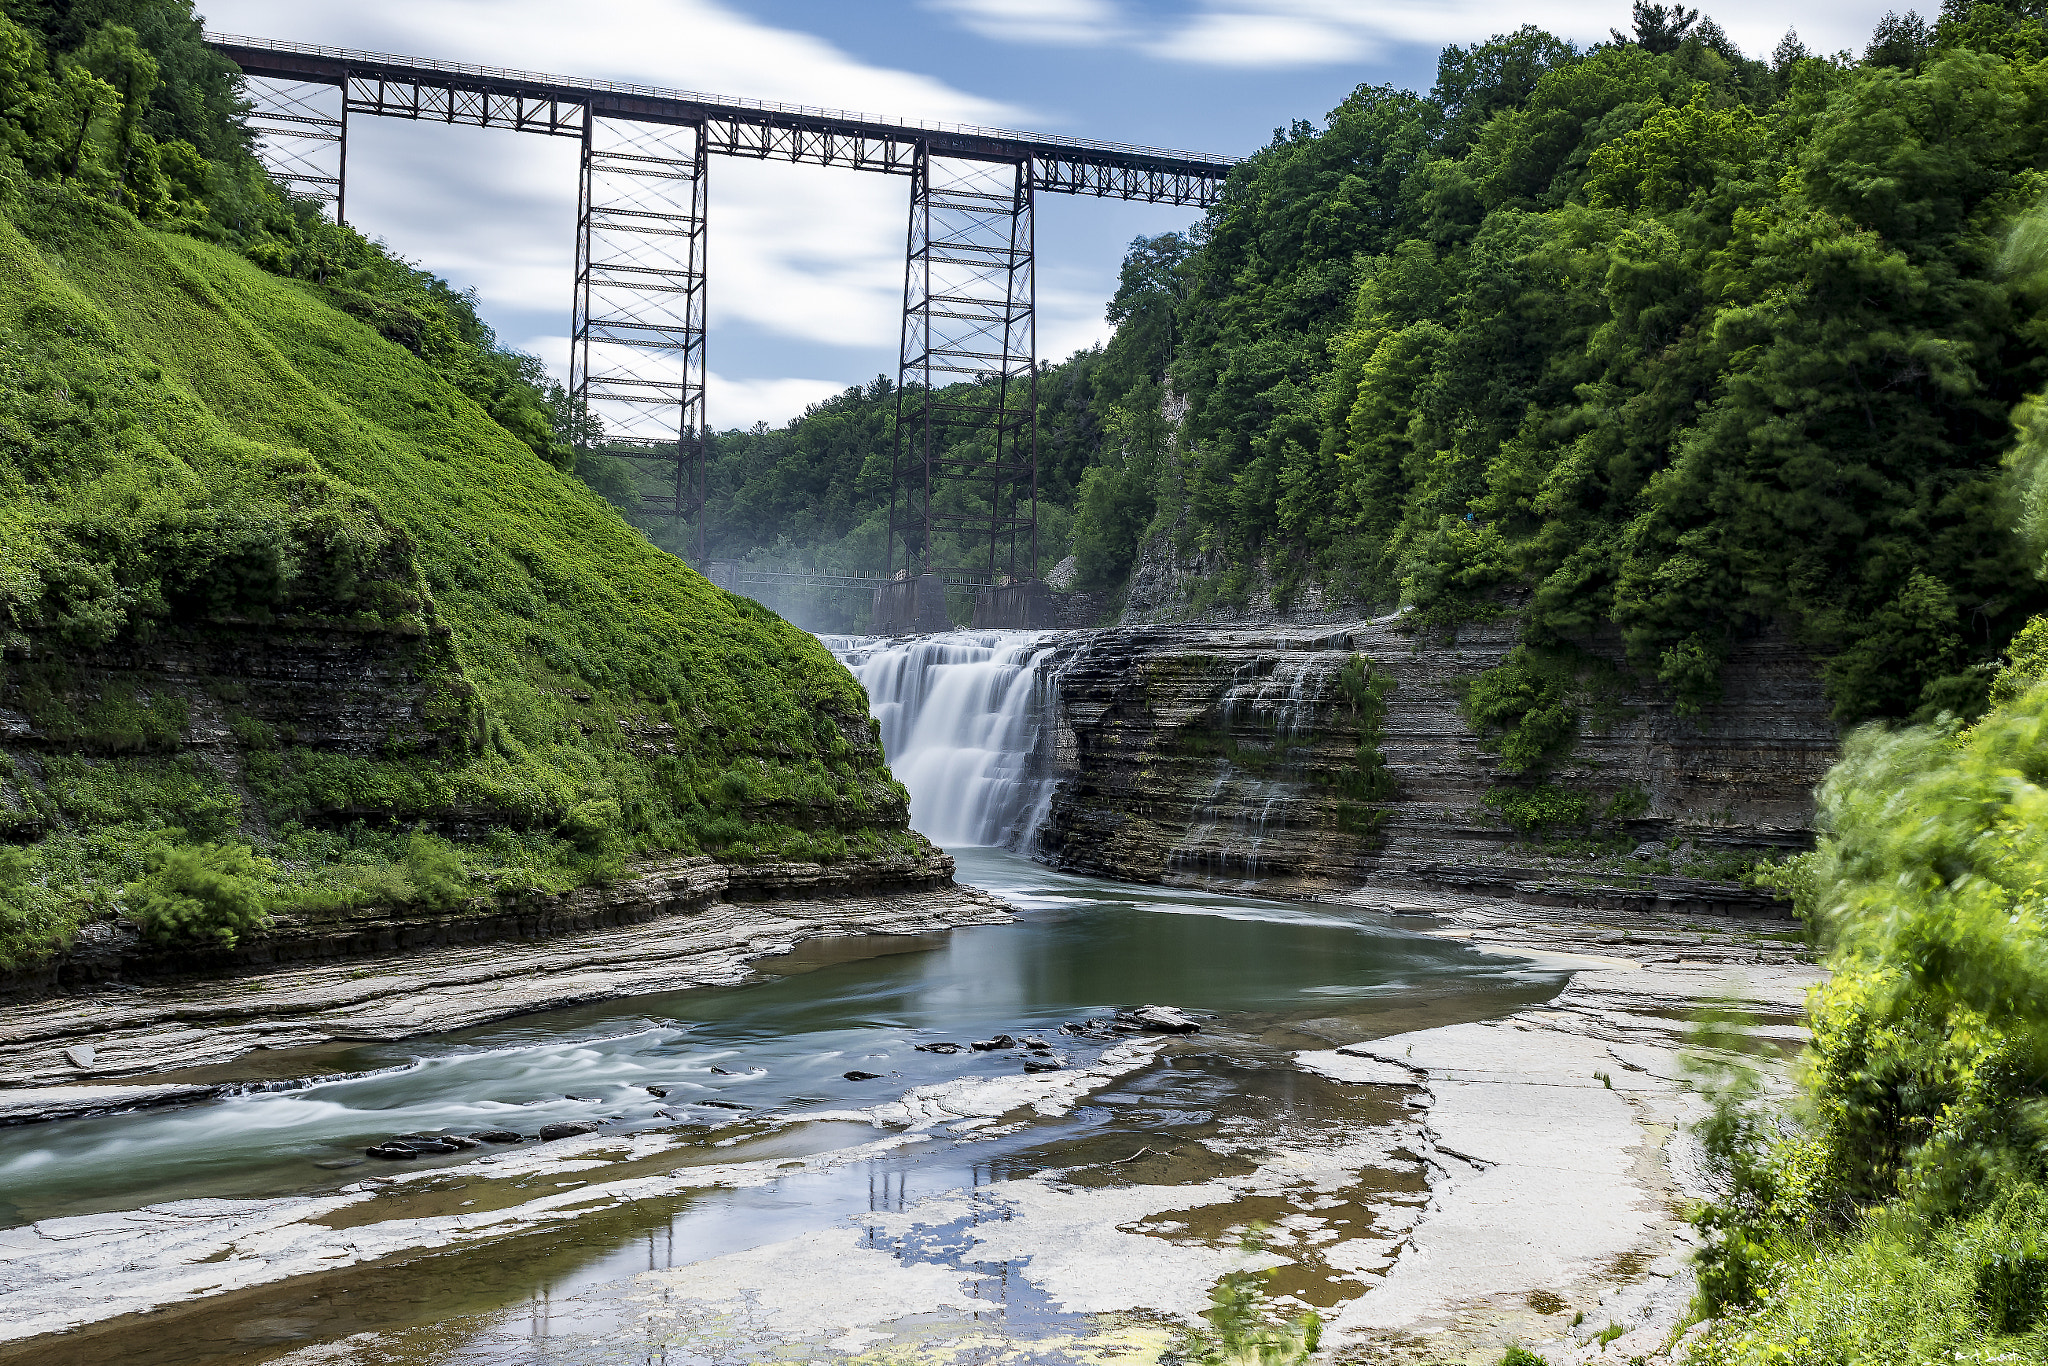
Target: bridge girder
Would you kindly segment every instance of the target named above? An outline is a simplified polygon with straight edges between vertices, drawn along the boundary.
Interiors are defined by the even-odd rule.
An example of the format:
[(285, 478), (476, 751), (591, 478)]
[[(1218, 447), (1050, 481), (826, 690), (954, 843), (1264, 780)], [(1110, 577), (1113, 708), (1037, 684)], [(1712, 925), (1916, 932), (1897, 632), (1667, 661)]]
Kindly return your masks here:
[[(900, 547), (910, 568), (996, 580), (1015, 573), (1021, 548), (1028, 577), (1036, 576), (1035, 196), (1042, 192), (1208, 208), (1220, 199), (1232, 158), (1033, 133), (887, 119), (874, 115), (210, 33), (208, 43), (243, 68), (254, 103), (251, 122), (274, 176), (345, 215), (347, 119), (358, 114), (576, 138), (582, 142), (571, 353), (571, 395), (606, 426), (612, 453), (658, 470), (663, 491), (644, 498), (651, 510), (694, 523), (698, 565), (704, 565), (708, 425), (704, 398), (708, 239), (707, 166), (712, 155), (850, 168), (911, 178), (911, 204), (889, 525), (889, 569)], [(933, 564), (935, 534), (971, 529), (988, 540), (985, 566)], [(960, 455), (954, 436), (978, 423), (990, 448)], [(961, 491), (987, 495), (988, 512), (949, 509)]]

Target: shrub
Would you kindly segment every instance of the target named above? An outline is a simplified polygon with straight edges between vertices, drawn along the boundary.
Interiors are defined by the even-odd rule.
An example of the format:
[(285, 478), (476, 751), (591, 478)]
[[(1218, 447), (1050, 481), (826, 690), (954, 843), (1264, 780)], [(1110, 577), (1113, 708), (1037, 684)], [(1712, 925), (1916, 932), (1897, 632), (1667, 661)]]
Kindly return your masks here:
[(593, 800), (579, 803), (571, 807), (560, 828), (560, 834), (585, 852), (598, 853), (614, 848), (622, 842), (623, 815), (619, 802), (612, 800)]
[(1994, 1332), (2006, 1334), (2026, 1333), (2042, 1316), (2048, 1292), (2048, 1253), (2031, 1238), (2010, 1238), (2001, 1245), (1985, 1249), (1973, 1275), (1972, 1295)]
[(1587, 796), (1553, 785), (1545, 784), (1531, 788), (1496, 788), (1488, 791), (1481, 799), (1482, 805), (1498, 812), (1507, 823), (1518, 831), (1524, 832), (1551, 827), (1584, 825), (1588, 823), (1590, 807)]
[(1572, 671), (1538, 656), (1526, 646), (1517, 646), (1498, 667), (1479, 675), (1467, 685), (1463, 706), (1469, 723), (1481, 739), (1481, 748), (1500, 754), (1500, 771), (1509, 774), (1539, 772), (1569, 751), (1576, 739), (1580, 719), (1571, 698)]
[(469, 879), (461, 859), (454, 849), (445, 843), (422, 833), (415, 833), (408, 843), (404, 861), (405, 871), (413, 887), (416, 901), (434, 908), (445, 909), (465, 900), (470, 890)]
[(151, 938), (165, 942), (210, 940), (232, 948), (244, 931), (265, 928), (271, 921), (263, 906), (264, 883), (276, 870), (268, 861), (257, 858), (248, 846), (236, 843), (164, 848), (151, 874), (127, 887), (127, 913)]

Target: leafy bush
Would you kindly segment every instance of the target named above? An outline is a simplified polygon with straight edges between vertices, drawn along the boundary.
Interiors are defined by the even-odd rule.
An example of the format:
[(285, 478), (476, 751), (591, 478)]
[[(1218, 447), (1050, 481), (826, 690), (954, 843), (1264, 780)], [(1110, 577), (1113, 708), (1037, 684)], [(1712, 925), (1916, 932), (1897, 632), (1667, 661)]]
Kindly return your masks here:
[(1589, 822), (1590, 802), (1586, 795), (1548, 784), (1530, 788), (1493, 788), (1481, 797), (1482, 805), (1498, 812), (1509, 825), (1522, 832), (1565, 826), (1585, 825)]
[(126, 887), (127, 915), (150, 937), (162, 942), (213, 942), (231, 949), (243, 933), (267, 927), (271, 920), (264, 908), (266, 884), (276, 870), (268, 861), (257, 858), (250, 846), (239, 844), (207, 844), (162, 849), (149, 876)]
[(1500, 665), (1478, 676), (1465, 687), (1464, 710), (1473, 730), (1481, 737), (1481, 747), (1500, 754), (1499, 770), (1510, 775), (1540, 771), (1570, 750), (1577, 738), (1579, 718), (1571, 699), (1572, 675), (1569, 668), (1542, 658), (1525, 646), (1517, 646)]
[(407, 844), (403, 867), (414, 891), (413, 899), (433, 909), (448, 909), (470, 896), (470, 884), (460, 855), (445, 842), (421, 833), (414, 833)]

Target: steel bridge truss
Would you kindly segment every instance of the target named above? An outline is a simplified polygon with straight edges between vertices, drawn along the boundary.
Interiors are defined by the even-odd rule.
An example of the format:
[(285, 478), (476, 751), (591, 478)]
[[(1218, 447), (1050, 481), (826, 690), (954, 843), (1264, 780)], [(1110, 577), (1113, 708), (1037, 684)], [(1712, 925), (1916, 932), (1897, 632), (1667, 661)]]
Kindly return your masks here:
[(342, 91), (326, 83), (296, 80), (251, 78), (245, 82), (245, 92), (252, 104), (246, 124), (256, 136), (258, 156), (273, 178), (299, 197), (319, 201), (338, 223), (344, 219), (348, 103)]
[[(986, 574), (991, 582), (1015, 576), (1021, 539), (1027, 578), (1037, 577), (1035, 294), (1033, 192), (1028, 166), (1021, 160), (982, 160), (920, 154), (912, 178), (891, 496), (887, 568), (894, 572), (899, 544), (910, 573)], [(986, 565), (944, 563), (963, 543), (986, 538)]]
[(571, 396), (582, 411), (603, 424), (607, 451), (653, 473), (662, 491), (641, 493), (644, 508), (693, 527), (697, 564), (704, 564), (708, 429), (705, 404), (707, 296), (707, 143), (702, 126), (646, 124), (586, 114), (583, 124), (571, 348)]
[[(911, 198), (887, 564), (917, 571), (989, 581), (1037, 572), (1033, 195), (1042, 192), (1207, 207), (1220, 199), (1232, 158), (1081, 139), (882, 118), (866, 114), (250, 38), (208, 35), (209, 44), (242, 67), (264, 165), (292, 191), (329, 203), (338, 222), (344, 214), (347, 119), (362, 114), (579, 138), (582, 146), (571, 350), (571, 395), (604, 428), (606, 449), (633, 462), (658, 484), (643, 506), (693, 526), (697, 564), (704, 565), (708, 429), (705, 400), (707, 161), (713, 155), (853, 168), (910, 177)], [(986, 537), (985, 564), (947, 566), (937, 561)]]

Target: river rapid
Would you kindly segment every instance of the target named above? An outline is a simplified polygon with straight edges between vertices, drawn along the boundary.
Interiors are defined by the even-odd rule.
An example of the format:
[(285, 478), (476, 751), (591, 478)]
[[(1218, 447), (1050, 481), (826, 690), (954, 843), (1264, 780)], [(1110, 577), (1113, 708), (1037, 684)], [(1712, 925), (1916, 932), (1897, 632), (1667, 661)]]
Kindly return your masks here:
[[(0, 1228), (67, 1219), (88, 1232), (105, 1213), (206, 1199), (210, 1210), (323, 1199), (404, 1166), (406, 1180), (371, 1203), (317, 1216), (322, 1229), (415, 1224), (606, 1182), (596, 1163), (542, 1161), (551, 1143), (385, 1164), (361, 1159), (364, 1146), (398, 1132), (535, 1129), (565, 1119), (603, 1119), (605, 1140), (630, 1147), (621, 1170), (669, 1179), (694, 1167), (738, 1174), (613, 1200), (494, 1233), (363, 1260), (0, 1349), (0, 1361), (498, 1363), (838, 1360), (881, 1349), (926, 1356), (980, 1334), (977, 1361), (1029, 1342), (1032, 1360), (1061, 1360), (1102, 1323), (1090, 1279), (1130, 1274), (1118, 1222), (1139, 1228), (1188, 1285), (1206, 1284), (1242, 1257), (1248, 1219), (1292, 1217), (1261, 1194), (1260, 1175), (1313, 1132), (1325, 1156), (1379, 1135), (1347, 1159), (1354, 1178), (1398, 1205), (1420, 1200), (1422, 1173), (1397, 1087), (1342, 1087), (1294, 1066), (1294, 1052), (1506, 1013), (1551, 997), (1564, 978), (1557, 968), (1477, 951), (1371, 911), (1070, 877), (995, 845), (1024, 844), (1048, 794), (1016, 762), (1035, 742), (1035, 638), (961, 635), (912, 645), (832, 642), (870, 689), (894, 769), (913, 790), (913, 822), (956, 854), (959, 878), (1001, 896), (1017, 918), (940, 935), (824, 940), (758, 966), (749, 983), (551, 1010), (439, 1037), (252, 1058), (211, 1074), (314, 1079), (174, 1108), (0, 1130)], [(1023, 1080), (1022, 1049), (924, 1051), (1001, 1035), (1051, 1042), (1076, 1081), (1018, 1113), (923, 1128), (891, 1117), (904, 1096)], [(1060, 1030), (1146, 1002), (1178, 1006), (1204, 1017), (1202, 1034), (1142, 1046)], [(1368, 1270), (1294, 1257), (1272, 1283), (1304, 1306), (1362, 1290)], [(1208, 1191), (1168, 1222), (1132, 1189)], [(1093, 1221), (1056, 1213), (1076, 1191), (1098, 1198)], [(1135, 1307), (1186, 1313), (1185, 1286)], [(828, 1308), (855, 1287), (860, 1308)]]

